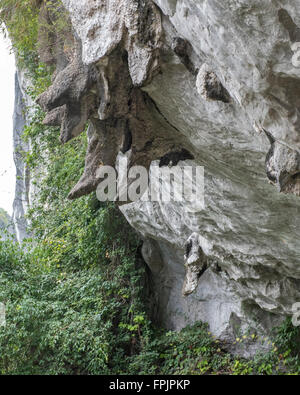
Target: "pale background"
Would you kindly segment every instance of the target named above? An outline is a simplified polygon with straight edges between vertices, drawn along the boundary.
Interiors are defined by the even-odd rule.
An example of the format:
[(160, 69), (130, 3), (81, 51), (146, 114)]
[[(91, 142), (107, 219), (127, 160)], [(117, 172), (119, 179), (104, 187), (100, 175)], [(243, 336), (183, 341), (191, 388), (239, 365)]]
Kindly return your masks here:
[(5, 209), (11, 216), (12, 212), (12, 205), (14, 196), (15, 184), (15, 168), (13, 160), (13, 123), (12, 119), (13, 115), (14, 99), (14, 77), (15, 69), (14, 56), (9, 52), (10, 45), (9, 41), (0, 33), (0, 131), (1, 135), (0, 142), (0, 207)]

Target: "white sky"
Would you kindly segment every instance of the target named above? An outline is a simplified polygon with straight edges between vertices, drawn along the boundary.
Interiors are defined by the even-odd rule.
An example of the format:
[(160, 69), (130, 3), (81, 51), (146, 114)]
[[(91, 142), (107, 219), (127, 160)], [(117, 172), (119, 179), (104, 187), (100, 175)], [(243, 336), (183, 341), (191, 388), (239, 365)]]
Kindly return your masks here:
[(13, 159), (13, 120), (12, 122), (14, 103), (14, 78), (15, 70), (14, 55), (10, 54), (9, 47), (10, 46), (9, 41), (5, 39), (2, 33), (0, 31), (0, 136), (0, 207), (5, 209), (11, 216), (12, 212), (12, 206), (14, 197), (15, 183), (15, 167)]

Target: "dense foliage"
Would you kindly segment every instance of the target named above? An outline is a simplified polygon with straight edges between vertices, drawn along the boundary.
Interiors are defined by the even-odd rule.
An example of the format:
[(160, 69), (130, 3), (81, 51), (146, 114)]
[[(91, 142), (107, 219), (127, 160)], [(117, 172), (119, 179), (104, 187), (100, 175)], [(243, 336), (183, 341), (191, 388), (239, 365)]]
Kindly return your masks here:
[(141, 346), (139, 342), (143, 332), (140, 327), (140, 323), (144, 323), (145, 315), (140, 302), (141, 286), (141, 270), (137, 267), (135, 258), (137, 245), (134, 235), (130, 236), (129, 231), (114, 207), (101, 207), (95, 212), (88, 200), (83, 198), (81, 208), (81, 218), (77, 220), (73, 217), (71, 221), (62, 214), (62, 230), (48, 233), (34, 242), (28, 241), (23, 249), (10, 241), (0, 242), (0, 300), (6, 304), (6, 326), (0, 330), (0, 372), (11, 374), (102, 374), (125, 369), (125, 359)]
[(10, 223), (10, 218), (8, 214), (4, 209), (0, 208), (0, 229), (2, 228), (6, 228)]
[[(83, 170), (87, 142), (85, 133), (64, 146), (59, 143), (59, 130), (42, 125), (43, 113), (37, 106), (31, 124), (24, 129), (24, 138), (31, 141), (31, 152), (24, 154), (24, 158), (34, 177), (36, 190), (34, 203), (29, 213), (32, 236), (21, 247), (12, 240), (0, 240), (0, 301), (6, 304), (6, 326), (0, 328), (0, 374), (105, 374), (124, 373), (149, 374), (153, 373), (168, 374), (247, 374), (300, 373), (300, 368), (297, 342), (299, 331), (287, 321), (276, 333), (269, 352), (250, 361), (232, 357), (225, 349), (226, 345), (213, 338), (205, 324), (198, 323), (179, 332), (165, 331), (154, 327), (149, 320), (146, 270), (139, 253), (140, 241), (122, 216), (118, 208), (112, 204), (100, 204), (93, 194), (70, 203), (67, 199), (67, 194), (77, 181)], [(6, 24), (19, 60), (30, 74), (33, 85), (28, 93), (34, 98), (47, 87), (51, 79), (51, 70), (40, 62), (37, 53), (39, 23), (37, 1), (0, 0), (1, 17)], [(238, 338), (237, 342), (249, 342), (256, 340), (255, 334)]]
[(0, 370), (4, 373), (35, 374), (90, 374), (114, 372), (125, 369), (126, 358), (139, 350), (142, 336), (147, 329), (146, 318), (141, 295), (143, 266), (139, 265), (138, 250), (140, 242), (122, 216), (118, 208), (113, 205), (101, 205), (94, 196), (84, 197), (74, 202), (69, 201), (65, 198), (83, 170), (86, 147), (86, 134), (82, 135), (69, 144), (62, 146), (59, 142), (59, 131), (55, 128), (46, 128), (42, 123), (43, 113), (37, 108), (31, 124), (24, 131), (24, 138), (32, 140), (32, 152), (23, 154), (27, 164), (35, 174), (36, 194), (34, 204), (29, 214), (33, 239), (25, 242), (22, 248), (10, 241), (0, 243), (0, 300), (6, 302), (7, 324), (0, 332)]

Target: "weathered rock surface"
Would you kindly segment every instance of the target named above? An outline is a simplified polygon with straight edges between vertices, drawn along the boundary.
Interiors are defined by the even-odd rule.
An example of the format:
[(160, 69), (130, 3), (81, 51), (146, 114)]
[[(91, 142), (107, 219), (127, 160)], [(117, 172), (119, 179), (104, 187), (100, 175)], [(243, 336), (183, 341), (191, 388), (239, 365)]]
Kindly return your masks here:
[[(207, 321), (215, 335), (229, 340), (246, 327), (266, 333), (292, 311), (292, 305), (300, 299), (300, 201), (299, 197), (300, 99), (300, 68), (295, 61), (295, 43), (300, 40), (300, 8), (297, 0), (252, 0), (172, 0), (138, 1), (134, 0), (88, 1), (62, 0), (68, 11), (81, 48), (64, 68), (59, 68), (52, 86), (39, 101), (50, 112), (48, 123), (62, 121), (63, 107), (74, 103), (79, 116), (75, 123), (71, 112), (68, 124), (65, 141), (83, 131), (83, 122), (90, 120), (90, 142), (83, 176), (70, 195), (72, 199), (95, 190), (100, 180), (96, 178), (97, 170), (102, 164), (114, 164), (118, 153), (131, 150), (130, 165), (139, 164), (150, 168), (151, 162), (183, 149), (190, 154), (178, 163), (205, 166), (205, 209), (189, 207), (185, 202), (150, 202), (140, 201), (123, 205), (121, 209), (130, 223), (145, 239), (144, 256), (153, 272), (160, 322), (169, 327), (178, 329), (197, 320)], [(197, 247), (190, 262), (185, 243), (197, 234)], [(274, 136), (271, 148), (267, 135), (256, 133), (255, 122)]]
[(23, 73), (19, 72), (15, 76), (15, 99), (13, 121), (13, 136), (14, 158), (16, 169), (16, 178), (15, 195), (13, 205), (13, 221), (15, 229), (16, 238), (20, 242), (26, 237), (28, 236), (27, 229), (27, 222), (25, 218), (25, 215), (28, 209), (30, 201), (30, 175), (23, 158), (23, 153), (29, 151), (29, 144), (22, 139), (23, 130), (28, 121), (26, 114), (26, 107), (32, 103), (28, 102), (30, 96), (26, 95), (27, 81)]
[(204, 273), (207, 268), (207, 260), (203, 251), (201, 247), (201, 241), (200, 237), (197, 233), (193, 233), (189, 238), (186, 243), (186, 252), (184, 256), (185, 262), (186, 273), (182, 292), (183, 296), (187, 296), (193, 293), (196, 289), (198, 285), (200, 277)]

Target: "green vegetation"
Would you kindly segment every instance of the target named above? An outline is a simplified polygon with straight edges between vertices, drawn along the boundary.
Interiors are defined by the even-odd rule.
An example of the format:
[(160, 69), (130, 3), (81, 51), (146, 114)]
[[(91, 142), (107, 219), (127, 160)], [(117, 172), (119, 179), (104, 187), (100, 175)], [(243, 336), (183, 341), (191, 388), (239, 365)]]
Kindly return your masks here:
[(98, 374), (125, 370), (126, 358), (141, 348), (141, 338), (145, 335), (148, 326), (142, 296), (143, 267), (139, 266), (138, 251), (140, 242), (117, 208), (112, 204), (101, 205), (93, 195), (71, 202), (65, 198), (83, 170), (86, 147), (85, 133), (63, 147), (59, 141), (59, 130), (42, 126), (43, 113), (37, 108), (31, 124), (24, 130), (24, 138), (33, 140), (32, 151), (23, 155), (31, 171), (36, 171), (35, 181), (39, 190), (29, 215), (32, 226), (33, 239), (25, 242), (22, 248), (10, 241), (0, 242), (0, 300), (6, 303), (7, 325), (0, 330), (0, 372), (11, 374)]
[(0, 208), (0, 237), (3, 239), (11, 238), (15, 237), (13, 236), (15, 231), (14, 230), (13, 222), (11, 218), (7, 212), (4, 209)]
[[(187, 327), (178, 333), (173, 332), (157, 331), (152, 337), (152, 339), (133, 360), (130, 365), (131, 371), (136, 374), (170, 374), (183, 375), (187, 374), (196, 375), (212, 374), (217, 375), (249, 375), (258, 374), (262, 375), (283, 374), (300, 374), (300, 363), (299, 356), (294, 350), (300, 350), (296, 345), (299, 340), (299, 329), (292, 327), (290, 320), (287, 320), (281, 327), (274, 330), (273, 341), (269, 352), (259, 354), (254, 358), (250, 360), (234, 357), (225, 350), (226, 344), (214, 338), (208, 330), (207, 325), (202, 323), (197, 323), (191, 327)], [(246, 336), (236, 340), (241, 343), (246, 342), (256, 341), (256, 335)]]
[(5, 228), (9, 226), (10, 222), (10, 218), (8, 214), (4, 209), (0, 208), (0, 228)]
[(13, 43), (15, 51), (18, 57), (19, 62), (27, 61), (28, 62), (36, 63), (37, 59), (37, 52), (38, 34), (39, 24), (38, 20), (39, 16), (38, 0), (0, 0), (0, 16), (6, 28)]
[[(32, 151), (24, 154), (24, 159), (35, 175), (35, 181), (38, 192), (29, 214), (33, 237), (20, 246), (12, 240), (0, 240), (0, 301), (6, 304), (6, 326), (0, 328), (0, 374), (152, 374), (247, 374), (300, 373), (300, 366), (297, 343), (300, 332), (288, 321), (275, 333), (270, 352), (248, 361), (233, 357), (225, 349), (225, 345), (212, 337), (204, 323), (198, 323), (177, 333), (156, 328), (150, 322), (148, 309), (149, 301), (145, 290), (147, 278), (145, 268), (139, 256), (140, 241), (114, 204), (100, 204), (93, 194), (70, 203), (67, 199), (67, 194), (77, 181), (83, 170), (87, 139), (85, 133), (64, 146), (59, 143), (59, 129), (46, 127), (41, 123), (44, 115), (37, 106), (32, 122), (24, 131), (24, 138), (31, 141)], [(51, 70), (40, 62), (38, 55), (38, 39), (39, 23), (37, 1), (0, 0), (1, 16), (7, 27), (20, 63), (31, 74), (33, 86), (29, 93), (35, 97), (48, 86), (51, 80)], [(238, 338), (237, 342), (255, 341), (255, 335)], [(48, 2), (51, 6), (59, 2)], [(62, 24), (57, 21), (56, 29)]]
[(9, 241), (0, 242), (0, 300), (6, 303), (7, 317), (7, 326), (0, 329), (0, 372), (7, 374), (103, 374), (125, 369), (125, 358), (140, 347), (140, 337), (144, 331), (139, 326), (145, 316), (140, 304), (141, 284), (141, 269), (137, 267), (135, 256), (138, 243), (133, 235), (123, 238), (129, 231), (114, 207), (92, 208), (91, 199), (81, 199), (81, 212), (75, 209), (81, 218), (65, 217), (63, 208), (61, 219), (61, 227), (34, 241), (28, 241), (24, 246), (26, 252), (17, 245)]

